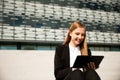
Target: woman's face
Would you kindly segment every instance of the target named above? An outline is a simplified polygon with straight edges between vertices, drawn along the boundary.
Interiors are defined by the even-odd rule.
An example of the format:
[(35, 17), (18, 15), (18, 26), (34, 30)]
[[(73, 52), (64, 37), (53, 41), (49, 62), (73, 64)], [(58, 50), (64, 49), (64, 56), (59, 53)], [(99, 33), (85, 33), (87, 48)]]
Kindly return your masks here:
[(85, 28), (77, 28), (71, 32), (70, 33), (71, 39), (70, 43), (74, 46), (77, 46), (84, 40), (86, 31)]

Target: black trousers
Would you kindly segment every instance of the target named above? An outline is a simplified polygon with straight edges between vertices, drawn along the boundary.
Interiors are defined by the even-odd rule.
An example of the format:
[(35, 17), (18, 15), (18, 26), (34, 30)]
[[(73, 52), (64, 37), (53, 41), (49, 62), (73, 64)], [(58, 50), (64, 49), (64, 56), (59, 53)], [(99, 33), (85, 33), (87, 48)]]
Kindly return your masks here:
[(83, 71), (76, 69), (78, 70), (75, 70), (70, 73), (66, 76), (64, 80), (101, 80), (99, 76), (95, 70), (91, 69), (85, 72), (81, 72)]

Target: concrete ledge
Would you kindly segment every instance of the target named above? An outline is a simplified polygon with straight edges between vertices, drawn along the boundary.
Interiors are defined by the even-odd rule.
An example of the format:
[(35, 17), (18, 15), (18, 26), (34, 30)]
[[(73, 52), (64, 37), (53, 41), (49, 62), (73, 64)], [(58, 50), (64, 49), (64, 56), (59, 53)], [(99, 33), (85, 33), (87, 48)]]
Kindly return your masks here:
[[(28, 50), (21, 51), (23, 50), (1, 50), (0, 53), (0, 80), (55, 80), (54, 75), (54, 51), (44, 51)], [(100, 76), (102, 80), (120, 80), (120, 72), (119, 74), (120, 68), (120, 61), (119, 56), (120, 58), (120, 52), (102, 52), (92, 51), (93, 55), (104, 55), (105, 57), (101, 64), (100, 63), (100, 68), (96, 70)]]

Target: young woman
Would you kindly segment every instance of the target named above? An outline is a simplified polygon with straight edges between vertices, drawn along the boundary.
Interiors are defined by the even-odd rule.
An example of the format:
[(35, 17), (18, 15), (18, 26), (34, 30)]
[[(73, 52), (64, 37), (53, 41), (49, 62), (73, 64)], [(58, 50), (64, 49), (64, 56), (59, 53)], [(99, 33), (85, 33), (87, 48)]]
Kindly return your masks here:
[(94, 63), (92, 62), (89, 63), (88, 66), (83, 68), (84, 69), (72, 68), (72, 67), (74, 63), (76, 58), (78, 55), (91, 56), (91, 53), (89, 49), (87, 49), (86, 36), (86, 29), (84, 25), (82, 23), (78, 22), (77, 23), (76, 21), (72, 23), (70, 27), (69, 31), (63, 44), (63, 45), (57, 47), (55, 52), (54, 67), (54, 72), (56, 80), (100, 80), (100, 78), (98, 74), (96, 73)]

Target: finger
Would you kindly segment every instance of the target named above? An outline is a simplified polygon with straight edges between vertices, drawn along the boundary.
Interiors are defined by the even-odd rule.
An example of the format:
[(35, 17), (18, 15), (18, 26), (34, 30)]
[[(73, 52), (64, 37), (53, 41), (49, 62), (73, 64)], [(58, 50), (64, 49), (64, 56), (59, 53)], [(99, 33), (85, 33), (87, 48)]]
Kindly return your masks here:
[(95, 65), (94, 62), (91, 62), (87, 64), (88, 66), (88, 68), (93, 69), (95, 69)]
[(94, 69), (95, 69), (95, 65), (94, 62), (90, 62), (91, 68)]
[(84, 65), (83, 67), (83, 71), (87, 71), (86, 67)]
[(91, 67), (90, 63), (87, 64), (88, 68), (92, 68)]
[(93, 69), (93, 66), (92, 62), (89, 62), (88, 64), (88, 68)]
[(96, 69), (95, 64), (93, 61), (93, 68)]
[(90, 66), (93, 70), (94, 67), (92, 62), (90, 62)]

